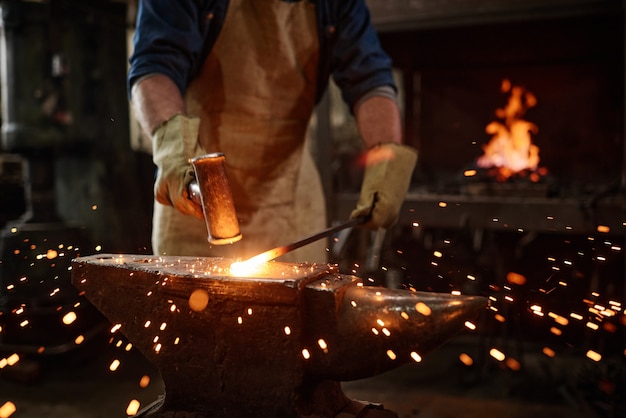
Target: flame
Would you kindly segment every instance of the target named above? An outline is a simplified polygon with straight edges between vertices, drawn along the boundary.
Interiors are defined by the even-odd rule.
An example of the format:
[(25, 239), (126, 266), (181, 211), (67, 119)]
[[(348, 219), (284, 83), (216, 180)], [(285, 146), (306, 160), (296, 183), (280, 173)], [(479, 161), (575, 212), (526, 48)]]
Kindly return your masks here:
[[(503, 122), (493, 121), (486, 126), (486, 132), (492, 135), (491, 141), (483, 147), (484, 155), (478, 158), (477, 165), (483, 168), (498, 168), (497, 176), (498, 180), (504, 181), (513, 175), (527, 169), (533, 171), (537, 170), (539, 162), (539, 149), (536, 145), (532, 144), (531, 135), (538, 133), (538, 127), (534, 124), (523, 119), (524, 115), (528, 109), (534, 107), (537, 103), (536, 97), (530, 92), (519, 86), (512, 86), (509, 80), (503, 80), (501, 88), (502, 92), (509, 93), (509, 100), (505, 107), (496, 110), (496, 115)], [(531, 180), (538, 180), (537, 176)]]

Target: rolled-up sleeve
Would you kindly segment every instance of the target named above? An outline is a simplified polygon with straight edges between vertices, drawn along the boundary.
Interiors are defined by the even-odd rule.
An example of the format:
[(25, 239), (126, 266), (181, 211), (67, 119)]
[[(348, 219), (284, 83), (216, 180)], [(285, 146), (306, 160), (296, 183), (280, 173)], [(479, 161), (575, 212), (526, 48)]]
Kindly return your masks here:
[(391, 67), (391, 60), (381, 47), (376, 31), (371, 24), (369, 11), (366, 6), (364, 0), (343, 0), (337, 24), (337, 35), (332, 51), (331, 66), (334, 80), (341, 90), (343, 98), (351, 109), (361, 97), (371, 90), (383, 86), (390, 86), (395, 90)]
[(133, 85), (138, 79), (149, 74), (159, 73), (170, 77), (178, 86), (182, 94), (186, 91), (187, 85), (200, 64), (201, 60), (208, 17), (208, 12), (198, 1), (188, 0), (140, 0), (138, 8), (136, 25), (133, 41), (133, 51), (129, 61), (130, 66), (127, 80), (129, 96)]

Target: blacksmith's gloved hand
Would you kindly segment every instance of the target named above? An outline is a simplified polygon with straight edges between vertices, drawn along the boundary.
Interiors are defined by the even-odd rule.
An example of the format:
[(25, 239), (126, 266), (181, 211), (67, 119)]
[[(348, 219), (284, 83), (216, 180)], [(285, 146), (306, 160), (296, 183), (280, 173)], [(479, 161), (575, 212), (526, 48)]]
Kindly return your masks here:
[(202, 153), (198, 142), (199, 118), (191, 118), (179, 113), (175, 115), (158, 127), (152, 135), (153, 155), (153, 161), (158, 169), (154, 190), (157, 201), (162, 204), (172, 206), (184, 214), (204, 219), (201, 206), (195, 203), (189, 198), (188, 187), (189, 182), (195, 178), (193, 167), (190, 162), (191, 158)]
[(351, 214), (351, 219), (363, 216), (367, 218), (363, 226), (369, 229), (389, 228), (397, 221), (400, 210), (409, 186), (417, 158), (416, 150), (408, 146), (392, 143), (384, 143), (373, 147), (368, 150), (365, 157), (365, 171), (360, 196), (356, 207)]

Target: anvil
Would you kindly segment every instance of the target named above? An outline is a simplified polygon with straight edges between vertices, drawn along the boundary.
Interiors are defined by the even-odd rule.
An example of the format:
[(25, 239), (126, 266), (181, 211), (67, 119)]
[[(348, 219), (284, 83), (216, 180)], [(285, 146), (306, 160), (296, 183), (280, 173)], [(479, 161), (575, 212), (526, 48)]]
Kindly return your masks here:
[(112, 323), (121, 325), (120, 331), (159, 370), (165, 386), (165, 395), (158, 405), (142, 412), (140, 416), (169, 417), (184, 410), (192, 416), (224, 417), (336, 417), (350, 400), (340, 389), (340, 382), (370, 377), (414, 361), (461, 331), (466, 321), (475, 319), (487, 305), (487, 298), (364, 286), (361, 278), (338, 273), (331, 265), (299, 264), (275, 262), (266, 263), (253, 277), (236, 277), (230, 274), (232, 259), (214, 258), (101, 254), (74, 259), (72, 263), (72, 282)]

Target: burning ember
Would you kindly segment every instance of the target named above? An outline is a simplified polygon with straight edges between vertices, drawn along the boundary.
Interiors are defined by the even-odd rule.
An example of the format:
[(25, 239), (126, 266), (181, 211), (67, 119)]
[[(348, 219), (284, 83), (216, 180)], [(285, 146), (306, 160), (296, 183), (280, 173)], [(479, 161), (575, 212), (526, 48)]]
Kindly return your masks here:
[(524, 88), (519, 86), (513, 86), (510, 81), (505, 79), (501, 86), (501, 92), (509, 94), (509, 100), (505, 107), (496, 109), (496, 116), (503, 121), (494, 121), (488, 124), (485, 129), (492, 137), (488, 144), (483, 146), (484, 154), (478, 158), (477, 165), (482, 168), (489, 169), (495, 169), (493, 174), (498, 181), (505, 181), (514, 175), (527, 171), (531, 171), (530, 180), (536, 183), (540, 178), (540, 174), (546, 170), (539, 168), (539, 148), (532, 143), (531, 135), (538, 133), (538, 127), (533, 123), (523, 119), (526, 111), (538, 104), (535, 96)]

